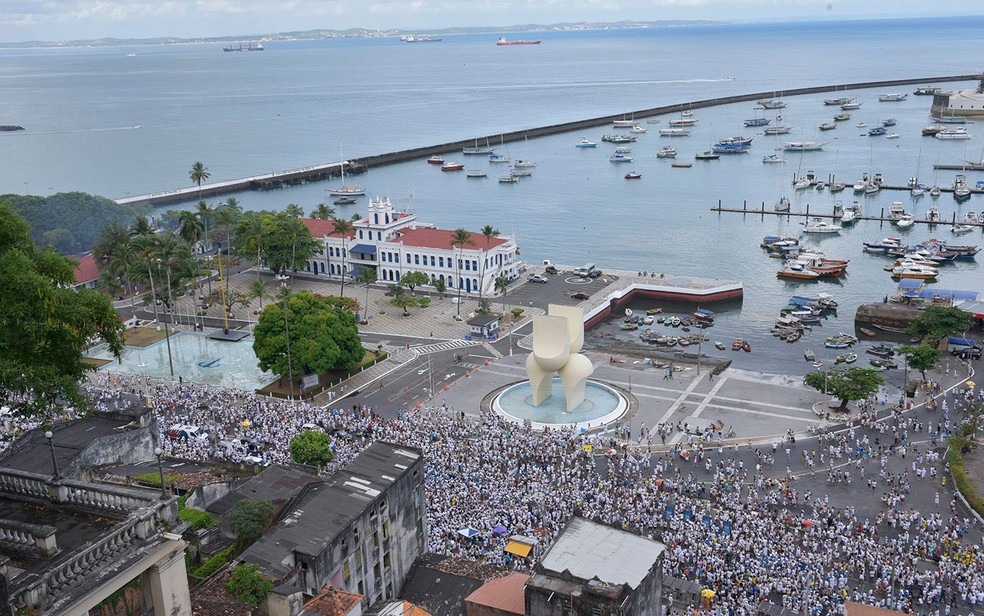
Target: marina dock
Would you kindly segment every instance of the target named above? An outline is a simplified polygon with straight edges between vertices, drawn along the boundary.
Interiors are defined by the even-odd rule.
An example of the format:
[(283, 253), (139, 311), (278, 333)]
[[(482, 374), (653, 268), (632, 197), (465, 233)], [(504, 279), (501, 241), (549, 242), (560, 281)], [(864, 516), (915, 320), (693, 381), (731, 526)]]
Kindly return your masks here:
[[(811, 211), (808, 203), (805, 211), (800, 212), (788, 211), (776, 211), (772, 209), (767, 209), (764, 201), (759, 208), (749, 208), (747, 202), (743, 201), (742, 207), (724, 207), (720, 199), (715, 207), (710, 208), (711, 212), (750, 214), (762, 216), (770, 215), (775, 216), (784, 216), (788, 218), (812, 218), (839, 219), (840, 215)], [(956, 213), (953, 213), (951, 221), (931, 221), (923, 219), (914, 220), (916, 224), (939, 225), (970, 224), (984, 231), (984, 223), (967, 223), (956, 220)], [(860, 214), (854, 220), (859, 221), (876, 221), (892, 223), (896, 220), (885, 215), (885, 208), (881, 207), (877, 216)]]
[[(117, 204), (161, 206), (187, 202), (250, 190), (269, 190), (342, 176), (342, 164), (346, 174), (359, 174), (371, 168), (442, 154), (461, 151), (465, 147), (480, 145), (495, 145), (609, 125), (614, 121), (630, 117), (637, 120), (729, 104), (771, 98), (776, 92), (767, 91), (680, 103), (540, 127), (499, 134), (479, 136), (457, 141), (374, 155), (348, 161), (341, 161), (258, 175), (244, 178), (116, 199)], [(981, 78), (981, 74), (969, 74), (894, 80), (861, 82), (785, 90), (784, 96), (792, 96), (883, 87), (965, 81), (975, 81)]]

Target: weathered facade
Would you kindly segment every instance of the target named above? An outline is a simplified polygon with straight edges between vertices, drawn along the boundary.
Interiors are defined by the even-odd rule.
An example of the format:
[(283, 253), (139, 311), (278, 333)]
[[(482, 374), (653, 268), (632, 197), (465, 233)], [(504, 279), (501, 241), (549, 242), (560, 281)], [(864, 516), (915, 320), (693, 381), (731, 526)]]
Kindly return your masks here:
[(262, 573), (281, 582), (298, 586), (308, 596), (315, 596), (326, 586), (365, 596), (366, 605), (395, 598), (414, 559), (424, 551), (426, 531), (422, 454), (418, 450), (377, 441), (327, 483), (309, 487), (293, 509), (283, 514), (277, 524), (241, 556), (241, 561), (258, 564)]

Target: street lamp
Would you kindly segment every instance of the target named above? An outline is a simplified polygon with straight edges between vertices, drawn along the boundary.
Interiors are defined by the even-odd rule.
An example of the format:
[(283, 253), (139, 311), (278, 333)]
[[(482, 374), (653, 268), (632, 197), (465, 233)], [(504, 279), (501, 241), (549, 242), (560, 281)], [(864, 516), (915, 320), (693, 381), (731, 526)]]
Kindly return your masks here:
[(291, 398), (294, 398), (294, 388), (292, 372), (292, 366), (290, 346), (289, 331), (287, 309), (288, 305), (287, 301), (289, 293), (287, 281), (287, 276), (281, 276), (281, 284), (284, 303), (284, 318), (285, 326), (286, 348), (288, 364), (288, 375), (290, 386)]
[(163, 469), (162, 460), (163, 451), (160, 447), (154, 448), (154, 453), (157, 459), (158, 466), (161, 486), (161, 499), (167, 499), (167, 494)]
[(58, 467), (52, 440), (53, 438), (53, 432), (49, 430), (44, 433), (44, 436), (47, 440), (51, 455), (53, 466), (54, 474), (54, 478), (57, 482), (57, 480), (61, 479), (60, 473)]
[[(169, 367), (171, 380), (174, 378), (174, 373), (171, 349), (169, 338), (169, 321), (172, 317), (173, 313), (171, 291), (171, 284), (170, 275), (171, 271), (169, 266), (167, 270), (168, 298), (167, 308), (170, 313), (168, 316), (168, 320), (165, 320), (165, 337), (168, 356)], [(158, 267), (161, 263), (161, 259), (157, 259)], [(156, 305), (156, 297), (155, 299), (155, 307)]]

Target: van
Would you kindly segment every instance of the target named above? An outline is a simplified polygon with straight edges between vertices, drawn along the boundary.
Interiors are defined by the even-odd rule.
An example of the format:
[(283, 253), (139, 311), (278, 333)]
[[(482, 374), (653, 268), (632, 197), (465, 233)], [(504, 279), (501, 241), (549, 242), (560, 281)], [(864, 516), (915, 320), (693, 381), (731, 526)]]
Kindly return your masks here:
[(577, 276), (584, 278), (589, 277), (592, 271), (594, 271), (596, 268), (595, 264), (590, 263), (575, 269), (573, 273)]

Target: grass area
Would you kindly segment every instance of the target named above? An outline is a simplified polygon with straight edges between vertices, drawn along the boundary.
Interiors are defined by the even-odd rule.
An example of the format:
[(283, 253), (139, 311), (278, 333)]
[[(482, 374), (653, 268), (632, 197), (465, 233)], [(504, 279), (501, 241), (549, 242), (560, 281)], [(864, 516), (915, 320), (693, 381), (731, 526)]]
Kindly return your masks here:
[(114, 360), (106, 359), (101, 359), (89, 357), (82, 357), (81, 359), (82, 363), (92, 365), (96, 368), (99, 368), (109, 363)]
[[(387, 358), (387, 353), (381, 352), (377, 355), (375, 351), (366, 350), (361, 361), (351, 371), (330, 371), (319, 375), (319, 385), (307, 390), (305, 397), (318, 393), (332, 384), (344, 379)], [(285, 376), (256, 391), (263, 395), (272, 395), (276, 397), (287, 397), (291, 395), (290, 381)], [(295, 374), (293, 391), (296, 397), (301, 390), (301, 381), (302, 375)]]
[(947, 460), (950, 465), (951, 474), (958, 489), (970, 505), (978, 514), (984, 516), (984, 498), (974, 485), (966, 466), (963, 452), (964, 448), (971, 447), (976, 444), (963, 434), (958, 434), (950, 439), (947, 455)]
[[(158, 471), (153, 473), (146, 473), (137, 475), (133, 478), (138, 482), (151, 487), (160, 488), (161, 486), (160, 475)], [(184, 477), (178, 474), (165, 474), (165, 482), (170, 485)]]
[(179, 508), (179, 518), (184, 521), (188, 522), (192, 531), (211, 527), (217, 524), (210, 514), (204, 511), (192, 508), (187, 508), (185, 504), (187, 499), (187, 495), (180, 497), (178, 502)]
[(125, 333), (125, 344), (130, 346), (143, 347), (149, 346), (165, 338), (166, 333), (162, 328), (159, 332), (156, 328), (142, 327), (127, 329)]

